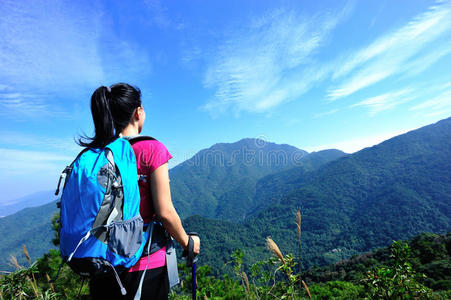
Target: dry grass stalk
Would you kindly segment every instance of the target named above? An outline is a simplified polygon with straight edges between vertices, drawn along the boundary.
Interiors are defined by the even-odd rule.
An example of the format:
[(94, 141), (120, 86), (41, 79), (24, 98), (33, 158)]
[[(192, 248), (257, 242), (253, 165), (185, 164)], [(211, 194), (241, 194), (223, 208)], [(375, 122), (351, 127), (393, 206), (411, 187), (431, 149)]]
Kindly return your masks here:
[(310, 300), (312, 299), (311, 296), (309, 289), (306, 283), (302, 280), (303, 281), (301, 281), (305, 289)]
[(37, 288), (37, 287), (33, 281), (31, 280), (29, 276), (27, 276), (27, 280), (28, 280), (32, 288), (37, 299), (39, 298), (39, 294)]
[(273, 241), (271, 237), (267, 237), (266, 239), (266, 243), (269, 250), (275, 254), (281, 261), (284, 265), (285, 263), (285, 261), (283, 256), (279, 248), (275, 242)]
[(49, 273), (44, 274), (46, 275), (46, 278), (52, 291), (55, 292), (54, 286), (49, 275), (47, 274)]
[(244, 280), (246, 287), (248, 296), (250, 296), (250, 287), (248, 278), (245, 272), (243, 270), (242, 275), (242, 276)]
[[(32, 267), (31, 260), (30, 255), (29, 257), (29, 253), (27, 249), (26, 245), (23, 245), (23, 251), (26, 258), (29, 263), (30, 267)], [(31, 270), (32, 277), (33, 279), (34, 285), (36, 288), (37, 290), (37, 284), (36, 279), (34, 275), (32, 268)]]
[(12, 265), (14, 267), (18, 270), (22, 268), (23, 267), (19, 265), (17, 259), (14, 255), (11, 255), (9, 261), (10, 261), (10, 265)]
[(299, 208), (296, 213), (296, 220), (298, 235), (299, 241), (301, 237), (301, 214)]
[(31, 259), (28, 251), (26, 245), (23, 245), (23, 251), (28, 262), (29, 262), (29, 263), (31, 267)]

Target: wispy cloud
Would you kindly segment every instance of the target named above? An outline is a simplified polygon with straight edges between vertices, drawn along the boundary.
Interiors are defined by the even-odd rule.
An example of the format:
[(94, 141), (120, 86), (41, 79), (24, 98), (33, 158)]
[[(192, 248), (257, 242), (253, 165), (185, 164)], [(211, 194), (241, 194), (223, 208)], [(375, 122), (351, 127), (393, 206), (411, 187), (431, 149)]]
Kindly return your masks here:
[(339, 109), (334, 109), (330, 110), (320, 113), (315, 114), (315, 115), (312, 117), (316, 119), (318, 118), (322, 118), (322, 117), (334, 114), (339, 111), (337, 110)]
[[(120, 38), (112, 27), (111, 14), (105, 14), (105, 8), (94, 2), (53, 1), (41, 0), (23, 2), (6, 0), (0, 2), (0, 10), (2, 14), (0, 21), (0, 68), (0, 91), (8, 91), (15, 100), (6, 101), (3, 94), (1, 106), (4, 114), (12, 115), (19, 111), (37, 117), (58, 112), (69, 111), (73, 108), (72, 101), (87, 98), (86, 91), (119, 78), (130, 77), (148, 67), (148, 56), (140, 47)], [(65, 105), (61, 105), (62, 99), (66, 100)], [(37, 110), (42, 114), (34, 114)]]
[(60, 117), (71, 118), (71, 114), (70, 114), (58, 104), (50, 104), (47, 100), (45, 95), (24, 94), (19, 92), (0, 92), (0, 116), (4, 117), (8, 117), (12, 116), (16, 121), (23, 120), (29, 120), (29, 119), (37, 116), (42, 117)]
[(401, 130), (390, 132), (386, 132), (373, 135), (369, 135), (362, 137), (358, 137), (327, 144), (315, 146), (301, 147), (303, 149), (310, 152), (314, 151), (318, 151), (328, 149), (338, 149), (343, 151), (347, 153), (353, 153), (363, 149), (369, 147), (376, 145), (386, 140), (399, 135), (400, 135), (417, 128), (410, 128), (412, 129)]
[(32, 173), (51, 174), (53, 173), (55, 178), (57, 178), (59, 172), (69, 163), (73, 160), (73, 157), (66, 155), (62, 155), (58, 153), (50, 152), (36, 151), (18, 150), (14, 149), (0, 148), (0, 177), (9, 176), (15, 176), (20, 175), (28, 178)]
[(451, 108), (447, 108), (449, 109), (440, 110), (431, 112), (432, 113), (426, 113), (425, 116), (428, 117), (439, 117), (437, 116), (444, 117), (450, 117), (451, 115)]
[(72, 161), (81, 149), (74, 141), (72, 137), (52, 137), (44, 135), (7, 130), (0, 130), (0, 177), (19, 175), (29, 178), (32, 172), (41, 172), (41, 174), (53, 174), (53, 178), (61, 171), (63, 167)]
[(18, 197), (40, 190), (46, 190), (53, 189), (56, 185), (60, 172), (74, 159), (81, 149), (81, 147), (77, 146), (71, 137), (61, 137), (63, 136), (51, 137), (43, 134), (27, 133), (5, 129), (0, 131), (0, 176), (1, 188), (4, 192), (3, 197), (0, 201)]
[(379, 112), (391, 109), (401, 104), (409, 101), (417, 97), (413, 94), (413, 89), (404, 89), (399, 91), (386, 93), (363, 100), (350, 106), (351, 107), (364, 107), (368, 109), (371, 116), (373, 116)]
[(256, 19), (243, 30), (230, 36), (215, 52), (215, 57), (210, 63), (204, 78), (205, 87), (213, 89), (215, 93), (213, 98), (201, 108), (216, 114), (231, 108), (238, 112), (242, 110), (260, 112), (265, 111), (283, 102), (297, 98), (310, 89), (314, 83), (323, 78), (330, 71), (325, 68), (317, 66), (313, 61), (313, 53), (325, 43), (327, 37), (337, 24), (349, 14), (351, 7), (347, 6), (337, 14), (318, 15), (313, 17), (302, 16), (295, 13), (279, 10), (263, 17)]
[(433, 98), (416, 105), (410, 108), (409, 110), (413, 111), (418, 110), (441, 111), (445, 109), (450, 109), (451, 107), (451, 90), (446, 90)]
[(168, 15), (167, 13), (167, 9), (162, 4), (160, 0), (145, 0), (143, 1), (148, 10), (148, 14), (146, 17), (152, 24), (157, 26), (161, 28), (166, 28), (171, 25), (171, 20)]
[(2, 17), (0, 21), (0, 44), (9, 46), (0, 48), (0, 68), (2, 72), (1, 78), (10, 82), (14, 82), (16, 86), (25, 86), (37, 89), (44, 88), (50, 90), (62, 85), (77, 85), (98, 80), (104, 76), (98, 51), (96, 45), (101, 33), (98, 21), (101, 17), (100, 10), (88, 10), (82, 15), (75, 7), (63, 2), (39, 1), (28, 2), (4, 1), (0, 5), (2, 12)]
[(7, 130), (0, 130), (0, 147), (7, 147), (8, 149), (15, 148), (21, 151), (25, 149), (30, 151), (36, 150), (52, 152), (59, 153), (66, 153), (66, 155), (71, 155), (75, 156), (80, 150), (81, 152), (81, 147), (77, 145), (72, 137), (54, 137), (29, 133)]
[[(450, 40), (451, 34), (451, 2), (440, 2), (429, 8), (427, 12), (419, 15), (406, 25), (382, 36), (368, 46), (356, 52), (349, 55), (349, 59), (337, 63), (337, 68), (332, 77), (337, 80), (341, 79), (342, 83), (328, 93), (329, 100), (333, 100), (350, 95), (362, 89), (385, 79), (395, 74), (405, 74), (422, 72), (432, 64), (451, 52), (449, 43), (442, 45), (442, 41)], [(418, 61), (412, 63), (413, 59)]]

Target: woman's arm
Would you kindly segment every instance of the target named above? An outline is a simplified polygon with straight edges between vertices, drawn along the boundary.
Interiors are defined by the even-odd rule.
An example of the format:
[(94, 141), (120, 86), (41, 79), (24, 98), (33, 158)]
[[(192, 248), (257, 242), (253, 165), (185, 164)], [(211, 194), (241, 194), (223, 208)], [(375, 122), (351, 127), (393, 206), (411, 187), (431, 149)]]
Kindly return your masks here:
[[(151, 173), (150, 182), (153, 202), (156, 214), (159, 217), (165, 228), (172, 237), (186, 249), (188, 245), (188, 236), (183, 227), (180, 219), (173, 205), (171, 198), (168, 171), (168, 163), (164, 163)], [(198, 237), (192, 236), (194, 243), (194, 253), (198, 254), (200, 250), (200, 241)]]

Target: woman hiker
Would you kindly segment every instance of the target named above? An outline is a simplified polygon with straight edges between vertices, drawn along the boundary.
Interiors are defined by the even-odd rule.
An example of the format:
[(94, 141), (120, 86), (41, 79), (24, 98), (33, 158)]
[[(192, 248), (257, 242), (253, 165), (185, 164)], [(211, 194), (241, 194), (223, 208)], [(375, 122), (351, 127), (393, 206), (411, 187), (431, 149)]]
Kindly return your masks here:
[[(171, 242), (169, 235), (173, 238), (186, 250), (190, 239), (194, 246), (194, 253), (198, 254), (200, 250), (200, 239), (196, 236), (188, 236), (174, 207), (171, 199), (168, 169), (168, 161), (172, 156), (161, 142), (154, 140), (142, 140), (133, 144), (139, 174), (141, 178), (139, 185), (141, 199), (140, 212), (145, 225), (151, 223), (155, 218), (162, 222), (154, 225), (150, 254), (145, 252), (140, 259), (132, 268), (120, 274), (120, 278), (127, 291), (127, 296), (122, 296), (114, 276), (92, 279), (90, 283), (90, 294), (95, 299), (133, 299), (144, 271), (147, 268), (142, 286), (141, 299), (168, 299), (170, 284), (166, 259), (166, 251), (167, 241)], [(118, 137), (129, 139), (137, 136), (141, 133), (146, 117), (142, 103), (140, 90), (136, 87), (123, 83), (118, 83), (108, 87), (102, 86), (96, 89), (91, 98), (91, 110), (95, 128), (95, 136), (87, 142), (80, 140), (79, 145), (87, 147), (97, 147), (108, 144)]]

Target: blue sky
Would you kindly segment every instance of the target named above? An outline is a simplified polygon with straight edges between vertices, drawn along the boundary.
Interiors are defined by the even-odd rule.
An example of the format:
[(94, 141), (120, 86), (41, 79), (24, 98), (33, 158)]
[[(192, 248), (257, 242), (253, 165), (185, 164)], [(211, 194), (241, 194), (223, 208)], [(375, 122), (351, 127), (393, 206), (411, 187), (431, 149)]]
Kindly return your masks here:
[(180, 163), (198, 151), (219, 142), (234, 142), (246, 137), (257, 137), (273, 142), (290, 144), (309, 151), (337, 148), (350, 153), (405, 132), (451, 116), (451, 1), (445, 1), (217, 1), (15, 1), (1, 0), (0, 5), (0, 171), (1, 204), (35, 191), (54, 189), (60, 171), (80, 151), (72, 139), (83, 133), (91, 134), (93, 129), (89, 107), (90, 96), (97, 86), (127, 81), (141, 87), (147, 118), (143, 133), (154, 136), (165, 144), (174, 157), (169, 166)]

